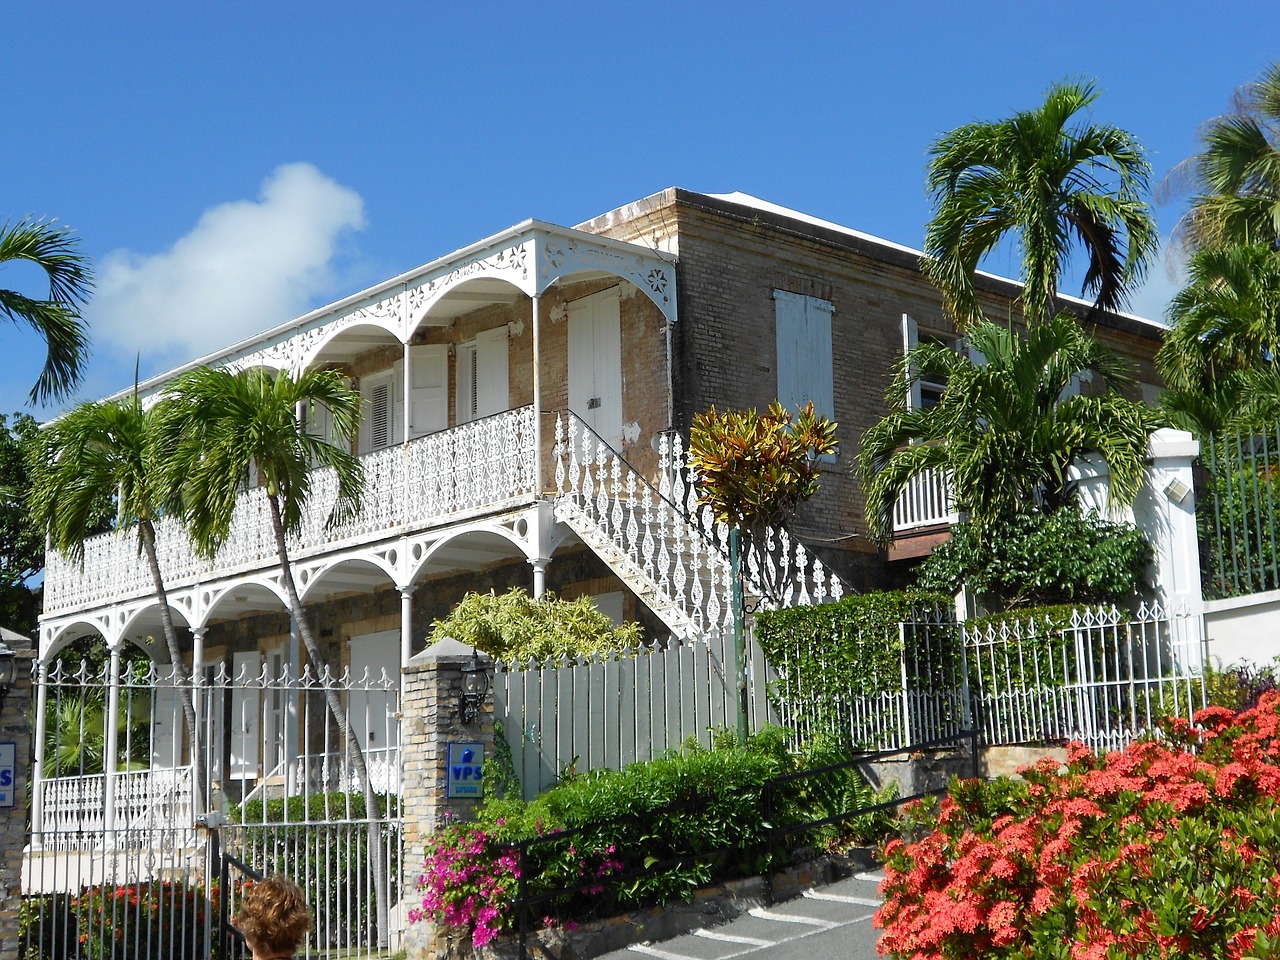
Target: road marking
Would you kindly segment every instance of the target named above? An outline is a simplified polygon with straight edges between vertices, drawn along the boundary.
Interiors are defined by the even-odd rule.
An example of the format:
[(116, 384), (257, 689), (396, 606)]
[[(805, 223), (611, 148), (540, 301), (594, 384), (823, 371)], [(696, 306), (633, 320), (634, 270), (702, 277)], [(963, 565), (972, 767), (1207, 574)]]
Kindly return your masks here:
[(714, 940), (747, 945), (763, 947), (775, 945), (778, 941), (726, 934), (714, 930), (702, 928), (692, 931), (692, 935)]
[(830, 901), (865, 906), (877, 907), (881, 906), (882, 900), (854, 896), (819, 892), (811, 889), (803, 891), (802, 896), (805, 898), (822, 901)]
[(657, 958), (660, 960), (692, 960), (694, 959), (685, 955), (662, 950), (643, 944), (632, 944), (627, 947), (628, 950)]
[(773, 911), (757, 907), (748, 911), (751, 916), (764, 919), (803, 924), (818, 927), (822, 929), (832, 929), (842, 924), (810, 917)]

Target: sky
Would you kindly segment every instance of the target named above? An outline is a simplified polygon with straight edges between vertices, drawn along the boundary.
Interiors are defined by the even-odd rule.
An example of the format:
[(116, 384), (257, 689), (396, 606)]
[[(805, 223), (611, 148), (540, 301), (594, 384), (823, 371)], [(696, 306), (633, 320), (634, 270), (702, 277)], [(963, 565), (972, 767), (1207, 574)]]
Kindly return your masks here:
[[(77, 399), (94, 399), (207, 353), (533, 217), (569, 226), (673, 185), (708, 194), (739, 191), (902, 244), (919, 247), (931, 209), (923, 174), (930, 143), (952, 127), (1035, 107), (1051, 82), (1093, 78), (1101, 90), (1092, 119), (1125, 127), (1144, 144), (1157, 181), (1196, 150), (1197, 128), (1229, 107), (1232, 92), (1280, 57), (1280, 4), (1274, 0), (942, 2), (645, 2), (534, 3), (336, 2), (45, 2), (0, 6), (0, 54), (8, 79), (0, 107), (0, 222), (43, 216), (72, 226), (95, 268), (97, 291), (85, 310), (93, 352)], [(3, 326), (0, 412), (24, 410), (44, 420), (61, 406), (29, 408), (25, 399), (43, 361), (43, 343), (16, 327)], [(1179, 283), (1161, 261), (1133, 301), (1133, 311), (1157, 319)], [(0, 287), (36, 293), (40, 277), (21, 266), (0, 267)], [(1177, 196), (1154, 208), (1166, 239), (1185, 205)], [(1017, 262), (1005, 249), (982, 266), (1015, 277)]]

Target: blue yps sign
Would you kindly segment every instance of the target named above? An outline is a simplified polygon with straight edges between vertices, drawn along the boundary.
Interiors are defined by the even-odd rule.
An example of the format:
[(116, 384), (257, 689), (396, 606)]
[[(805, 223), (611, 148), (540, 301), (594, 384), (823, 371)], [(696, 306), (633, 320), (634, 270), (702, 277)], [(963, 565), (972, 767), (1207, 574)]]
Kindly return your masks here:
[(446, 798), (481, 798), (483, 794), (483, 747), (482, 743), (466, 742), (450, 742), (448, 746), (448, 767), (446, 789)]
[(15, 807), (16, 767), (16, 743), (0, 743), (0, 808)]

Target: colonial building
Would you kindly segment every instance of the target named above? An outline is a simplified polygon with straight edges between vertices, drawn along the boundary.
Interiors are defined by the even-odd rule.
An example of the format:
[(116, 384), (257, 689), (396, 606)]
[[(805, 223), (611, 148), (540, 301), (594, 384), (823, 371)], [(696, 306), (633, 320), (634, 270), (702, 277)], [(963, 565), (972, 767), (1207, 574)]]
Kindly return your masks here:
[[(292, 548), (300, 591), (332, 663), (392, 676), (465, 591), (519, 585), (568, 597), (589, 594), (615, 619), (641, 620), (650, 639), (695, 640), (730, 624), (729, 581), (722, 533), (698, 514), (680, 464), (683, 435), (693, 414), (708, 407), (763, 407), (776, 397), (791, 407), (809, 400), (839, 423), (840, 453), (827, 464), (821, 490), (768, 551), (747, 564), (784, 564), (789, 594), (772, 602), (815, 601), (888, 583), (891, 563), (866, 537), (861, 494), (850, 470), (861, 433), (883, 414), (888, 373), (907, 347), (923, 338), (957, 339), (936, 291), (919, 273), (917, 251), (742, 195), (713, 196), (670, 188), (569, 229), (532, 219), (214, 354), (201, 364), (300, 370), (320, 366), (339, 370), (361, 392), (365, 412), (356, 443), (368, 477), (362, 512), (335, 529), (324, 525), (334, 493), (332, 478), (320, 478), (305, 530)], [(246, 676), (297, 669), (303, 660), (279, 580), (274, 543), (261, 491), (244, 491), (232, 537), (213, 563), (199, 559), (176, 523), (161, 524), (158, 549), (175, 619), (189, 635), (192, 662)], [(48, 558), (39, 655), (48, 664), (67, 642), (96, 633), (115, 649), (130, 641), (159, 652), (160, 622), (151, 583), (131, 538), (106, 534), (87, 544), (83, 568), (53, 554)], [(288, 731), (288, 703), (249, 695), (219, 712), (231, 725), (229, 747), (210, 756), (212, 780), (233, 797), (286, 769), (302, 731)], [(1132, 315), (1111, 315), (1095, 333), (1138, 365), (1144, 391), (1155, 391), (1154, 355), (1161, 327)], [(952, 509), (939, 480), (905, 495), (899, 514), (900, 533), (944, 530)], [(395, 749), (395, 723), (366, 709), (350, 711), (366, 750)], [(1016, 317), (1017, 283), (982, 275), (980, 291), (991, 316)], [(153, 733), (153, 763), (181, 760), (183, 738), (174, 730)], [(145, 393), (162, 392), (173, 371), (141, 385)], [(306, 428), (324, 435), (329, 426), (320, 415)], [(912, 402), (929, 403), (928, 386)]]

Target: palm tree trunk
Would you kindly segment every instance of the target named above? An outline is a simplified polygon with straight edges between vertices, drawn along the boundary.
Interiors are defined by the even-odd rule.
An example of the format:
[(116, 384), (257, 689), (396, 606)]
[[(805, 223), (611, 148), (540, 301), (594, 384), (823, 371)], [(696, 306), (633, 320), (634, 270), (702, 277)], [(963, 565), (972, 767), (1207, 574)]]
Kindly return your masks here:
[[(332, 684), (324, 682), (324, 690), (328, 708), (344, 739), (347, 754), (361, 785), (365, 801), (367, 822), (366, 826), (370, 868), (374, 880), (377, 911), (377, 934), (379, 947), (388, 943), (389, 894), (382, 853), (381, 821), (363, 750), (354, 735), (348, 712)], [(286, 537), (281, 510), (277, 497), (267, 496), (283, 581), (294, 621), (312, 664), (321, 675), (332, 676), (303, 611), (303, 606), (297, 591), (288, 554)]]
[(158, 603), (162, 626), (171, 661), (174, 682), (180, 698), (189, 736), (192, 767), (193, 815), (204, 812), (209, 802), (205, 792), (205, 757), (196, 722), (196, 715), (190, 680), (183, 664), (182, 651), (179, 645), (155, 548), (155, 529), (151, 520), (143, 519), (138, 522), (138, 536), (150, 570)]

